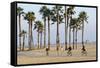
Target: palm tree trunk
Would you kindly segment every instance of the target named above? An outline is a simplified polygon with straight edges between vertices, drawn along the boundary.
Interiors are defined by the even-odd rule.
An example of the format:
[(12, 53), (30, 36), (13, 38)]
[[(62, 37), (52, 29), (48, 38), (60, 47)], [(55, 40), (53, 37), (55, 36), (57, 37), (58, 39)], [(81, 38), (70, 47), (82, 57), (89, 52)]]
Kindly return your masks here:
[(56, 39), (57, 51), (59, 51), (60, 44), (58, 43), (60, 42), (59, 39), (59, 12), (57, 10), (57, 33), (56, 37), (57, 35)]
[(76, 50), (77, 48), (77, 26), (76, 29), (76, 41), (75, 39), (76, 43)]
[(22, 50), (24, 50), (25, 40), (25, 35), (23, 35), (23, 46)]
[(38, 38), (37, 39), (38, 43), (38, 47), (37, 47), (39, 50), (39, 31), (38, 33)]
[[(67, 50), (67, 23), (69, 22), (67, 21), (67, 23), (66, 23), (66, 13), (68, 12), (66, 11), (66, 6), (65, 6), (65, 50)], [(68, 19), (67, 20), (68, 20)]]
[[(30, 37), (31, 41), (30, 44), (31, 42), (31, 50), (32, 48), (32, 41), (34, 45), (33, 39), (32, 28), (32, 22), (31, 20), (31, 25), (30, 29), (31, 33)], [(34, 49), (34, 46), (33, 47)]]
[[(34, 48), (34, 43), (33, 34), (31, 36), (31, 48), (35, 49)], [(31, 32), (33, 33), (33, 31)], [(33, 48), (32, 46), (33, 44)], [(32, 29), (31, 28), (31, 30), (32, 30)]]
[[(21, 16), (19, 14), (19, 34), (21, 33)], [(19, 36), (19, 48), (21, 51), (21, 37)]]
[(40, 41), (40, 48), (42, 48), (42, 32), (39, 34), (41, 34)]
[(44, 49), (46, 46), (46, 17), (44, 20)]
[[(66, 33), (67, 31), (66, 35), (67, 33), (67, 39), (68, 37), (68, 24), (69, 18), (67, 14), (67, 26), (66, 31), (67, 29)], [(66, 38), (67, 44), (68, 46), (68, 40), (67, 42), (68, 38), (67, 40)], [(67, 46), (67, 48), (68, 48), (68, 47)]]
[(50, 51), (50, 18), (48, 16), (48, 48)]
[(30, 22), (29, 25), (29, 35), (28, 39), (29, 51), (31, 49), (30, 42)]
[(28, 41), (29, 46), (29, 50), (31, 50), (31, 22), (29, 22), (29, 41), (28, 39), (29, 43)]
[(82, 21), (82, 45), (84, 48), (84, 21)]
[(71, 46), (71, 29), (69, 25), (69, 46)]
[[(69, 25), (69, 47), (71, 47), (71, 27)], [(70, 23), (72, 19), (72, 15), (70, 18)]]
[(73, 50), (74, 48), (74, 27), (73, 29)]

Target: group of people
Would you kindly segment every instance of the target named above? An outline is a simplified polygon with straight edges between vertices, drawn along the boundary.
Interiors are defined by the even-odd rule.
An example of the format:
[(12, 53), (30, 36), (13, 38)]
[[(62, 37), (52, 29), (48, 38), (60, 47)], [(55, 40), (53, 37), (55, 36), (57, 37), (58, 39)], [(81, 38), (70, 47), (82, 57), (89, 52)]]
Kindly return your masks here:
[[(70, 45), (69, 48), (67, 50), (67, 56), (72, 56), (72, 49)], [(83, 50), (81, 52), (83, 57), (83, 55), (87, 56), (87, 52), (85, 48), (85, 46), (83, 46), (81, 50)], [(46, 54), (48, 57), (49, 53), (49, 48), (46, 48)]]

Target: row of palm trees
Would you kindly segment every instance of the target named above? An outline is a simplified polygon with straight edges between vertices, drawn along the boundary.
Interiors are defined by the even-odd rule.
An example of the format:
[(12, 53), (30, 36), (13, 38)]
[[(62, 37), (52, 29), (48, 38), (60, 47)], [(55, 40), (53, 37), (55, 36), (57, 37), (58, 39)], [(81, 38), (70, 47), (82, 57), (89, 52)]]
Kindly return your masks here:
[[(69, 47), (71, 47), (71, 32), (73, 32), (73, 49), (75, 49), (74, 45), (76, 45), (76, 50), (77, 48), (77, 33), (79, 29), (82, 29), (82, 45), (84, 48), (84, 23), (87, 22), (88, 17), (86, 12), (84, 11), (80, 12), (77, 18), (73, 18), (73, 15), (76, 13), (74, 9), (75, 9), (75, 6), (64, 6), (54, 5), (56, 6), (52, 7), (52, 9), (50, 9), (46, 6), (42, 6), (39, 11), (40, 15), (42, 15), (42, 19), (45, 21), (42, 23), (40, 20), (36, 21), (35, 22), (36, 17), (34, 12), (32, 12), (24, 13), (22, 8), (20, 7), (17, 8), (17, 13), (19, 20), (19, 34), (22, 34), (23, 37), (24, 35), (23, 40), (24, 41), (26, 32), (24, 31), (25, 30), (21, 31), (21, 16), (24, 15), (24, 19), (27, 21), (28, 21), (29, 28), (27, 29), (29, 29), (28, 32), (29, 30), (28, 35), (28, 40), (29, 50), (31, 50), (32, 46), (33, 44), (34, 46), (33, 37), (34, 39), (33, 35), (35, 34), (31, 34), (33, 33), (31, 32), (36, 29), (38, 34), (37, 33), (38, 39), (37, 37), (38, 42), (37, 46), (38, 48), (42, 48), (42, 34), (44, 34), (44, 44), (43, 48), (46, 48), (46, 24), (48, 24), (48, 48), (50, 51), (50, 27), (51, 25), (49, 24), (55, 24), (57, 25), (56, 40), (56, 50), (58, 51), (60, 47), (59, 29), (59, 24), (64, 23), (65, 23), (65, 30), (64, 28), (65, 32), (65, 50), (69, 49), (68, 48), (68, 37), (69, 37)], [(20, 44), (19, 49), (21, 50), (21, 36), (19, 36), (19, 46)], [(39, 36), (41, 37), (40, 40), (41, 39), (39, 43)], [(22, 50), (24, 50), (24, 42), (23, 44), (23, 48)], [(34, 29), (33, 28), (33, 22), (34, 24)], [(54, 23), (49, 23), (52, 21)], [(69, 36), (68, 36), (68, 32), (69, 32)], [(64, 10), (63, 8), (64, 7)], [(44, 23), (44, 26), (43, 24)]]

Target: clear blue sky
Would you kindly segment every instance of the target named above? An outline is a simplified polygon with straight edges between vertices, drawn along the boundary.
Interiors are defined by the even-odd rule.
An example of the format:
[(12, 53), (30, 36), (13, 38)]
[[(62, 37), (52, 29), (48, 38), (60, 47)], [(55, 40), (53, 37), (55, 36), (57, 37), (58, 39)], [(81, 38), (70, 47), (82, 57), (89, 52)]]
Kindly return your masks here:
[[(83, 11), (87, 12), (88, 17), (89, 15), (88, 19), (88, 23), (85, 23), (84, 36), (84, 41), (89, 40), (91, 42), (97, 41), (96, 40), (96, 8), (81, 7), (75, 7), (76, 14), (72, 17), (77, 17), (79, 13), (79, 12)], [(43, 22), (42, 16), (40, 15), (39, 10), (43, 5), (39, 5), (38, 3), (38, 5), (34, 4), (20, 4), (22, 3), (18, 4), (18, 8), (19, 7), (23, 8), (25, 13), (30, 12), (31, 12), (31, 11), (35, 13), (36, 18), (35, 22), (37, 20), (39, 20)], [(50, 27), (51, 33), (50, 31), (51, 41), (50, 39), (51, 44), (55, 44), (56, 42), (56, 22), (54, 25), (50, 25)], [(64, 24), (65, 23), (63, 23), (59, 25), (60, 27), (59, 26), (60, 39), (60, 43), (64, 43), (65, 37), (64, 27), (65, 29)], [(25, 32), (26, 30), (28, 34), (28, 24), (26, 20), (24, 20), (23, 16), (21, 19), (22, 24), (21, 22), (22, 26), (21, 24), (23, 30), (24, 28)], [(37, 42), (37, 33), (35, 29), (33, 32), (33, 37), (35, 45)], [(78, 31), (78, 42), (81, 42), (81, 31), (82, 30)], [(51, 9), (54, 5), (46, 5), (47, 7)], [(28, 42), (28, 36), (27, 34), (26, 41), (26, 45)], [(49, 43), (47, 42), (48, 40), (48, 38), (47, 38), (46, 43)], [(53, 21), (49, 22), (52, 23), (52, 22)], [(48, 35), (48, 33), (46, 33), (47, 35)], [(34, 28), (34, 23), (33, 26)], [(47, 37), (49, 36), (47, 36), (45, 36)], [(72, 41), (72, 38), (71, 39)]]

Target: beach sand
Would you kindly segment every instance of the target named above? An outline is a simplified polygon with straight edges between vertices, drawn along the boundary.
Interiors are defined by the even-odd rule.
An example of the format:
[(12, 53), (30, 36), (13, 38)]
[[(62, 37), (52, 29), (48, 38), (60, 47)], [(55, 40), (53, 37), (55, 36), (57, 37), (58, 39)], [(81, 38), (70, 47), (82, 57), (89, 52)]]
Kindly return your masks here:
[(85, 45), (87, 52), (87, 56), (83, 55), (82, 56), (81, 50), (82, 52), (81, 48), (82, 48), (81, 44), (78, 44), (78, 48), (73, 50), (72, 51), (72, 56), (68, 56), (67, 53), (68, 52), (64, 50), (64, 47), (59, 50), (59, 52), (56, 51), (56, 47), (51, 47), (51, 50), (49, 52), (49, 56), (46, 56), (46, 52), (44, 47), (44, 49), (33, 50), (29, 51), (25, 50), (27, 51), (21, 51), (19, 52), (18, 50), (17, 55), (17, 63), (18, 65), (23, 64), (31, 64), (46, 63), (50, 63), (61, 62), (65, 62), (80, 61), (95, 60), (96, 60), (96, 44), (92, 43), (94, 44), (87, 43), (89, 44), (85, 44)]

